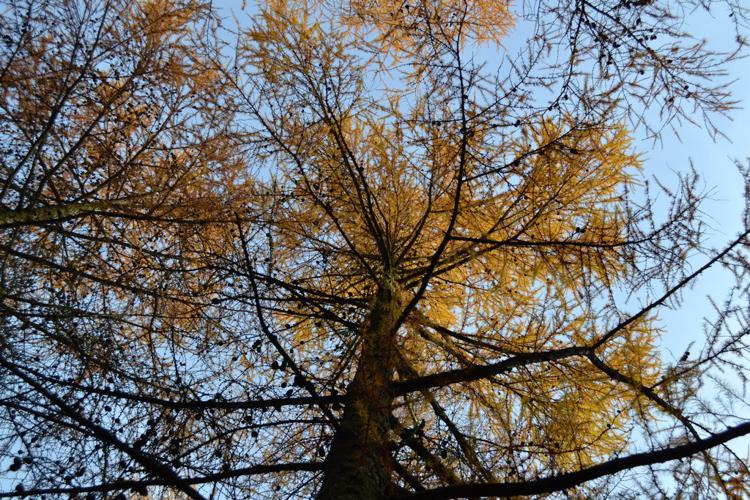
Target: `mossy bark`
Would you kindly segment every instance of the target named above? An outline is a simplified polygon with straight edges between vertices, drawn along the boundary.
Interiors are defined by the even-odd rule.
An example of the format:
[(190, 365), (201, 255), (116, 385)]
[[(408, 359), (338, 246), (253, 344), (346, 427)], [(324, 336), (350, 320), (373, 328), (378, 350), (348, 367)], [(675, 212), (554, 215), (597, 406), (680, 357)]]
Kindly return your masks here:
[(334, 437), (329, 455), (326, 460), (323, 483), (317, 497), (322, 500), (383, 499), (390, 495), (392, 461), (389, 448), (390, 419), (393, 396), (391, 381), (395, 365), (395, 325), (403, 308), (397, 289), (387, 284), (379, 289), (361, 333), (363, 341), (356, 373), (348, 391), (343, 417)]
[(91, 212), (116, 208), (125, 207), (133, 202), (131, 199), (117, 199), (113, 200), (101, 200), (88, 202), (63, 204), (46, 207), (42, 207), (19, 210), (12, 210), (4, 209), (0, 210), (0, 227), (31, 225), (64, 220)]

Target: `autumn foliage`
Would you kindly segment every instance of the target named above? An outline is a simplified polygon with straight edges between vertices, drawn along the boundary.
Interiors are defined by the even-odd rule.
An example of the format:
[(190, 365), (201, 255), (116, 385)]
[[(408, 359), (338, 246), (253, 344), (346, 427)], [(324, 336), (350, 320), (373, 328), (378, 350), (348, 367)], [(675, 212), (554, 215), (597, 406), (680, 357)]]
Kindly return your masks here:
[[(696, 172), (652, 189), (631, 135), (652, 134), (701, 113), (708, 119), (733, 108), (720, 68), (737, 54), (715, 54), (675, 28), (680, 16), (665, 2), (507, 2), (466, 0), (400, 2), (268, 0), (247, 7), (235, 24), (208, 2), (194, 0), (16, 1), (3, 1), (0, 190), (0, 435), (5, 495), (147, 495), (153, 498), (450, 498), (567, 493), (585, 499), (614, 491), (668, 494), (676, 482), (697, 495), (743, 497), (748, 466), (726, 443), (750, 432), (740, 409), (748, 398), (731, 385), (747, 377), (747, 310), (738, 298), (747, 292), (747, 230), (718, 251), (709, 250), (703, 232)], [(726, 299), (707, 324), (704, 342), (675, 362), (662, 354), (660, 309), (678, 306), (680, 292), (720, 265), (727, 269)], [(537, 32), (512, 56), (514, 29), (530, 23)], [(746, 11), (728, 1), (737, 31), (746, 28)], [(720, 404), (704, 398), (711, 391), (722, 393)]]

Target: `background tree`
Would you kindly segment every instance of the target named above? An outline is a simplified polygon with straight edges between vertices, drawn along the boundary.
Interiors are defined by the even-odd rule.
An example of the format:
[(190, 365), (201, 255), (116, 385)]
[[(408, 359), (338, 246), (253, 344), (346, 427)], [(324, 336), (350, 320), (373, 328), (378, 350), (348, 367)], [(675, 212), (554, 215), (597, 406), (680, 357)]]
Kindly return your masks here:
[[(83, 2), (4, 3), (3, 92), (2, 292), (2, 439), (9, 486), (0, 496), (84, 494), (210, 497), (431, 498), (534, 495), (568, 490), (585, 497), (618, 491), (668, 494), (667, 476), (699, 495), (742, 496), (747, 466), (725, 443), (750, 431), (742, 417), (745, 395), (713, 381), (717, 372), (731, 370), (743, 381), (747, 367), (746, 231), (715, 253), (703, 241), (696, 173), (663, 193), (671, 202), (660, 211), (640, 186), (640, 161), (628, 138), (628, 124), (658, 136), (660, 129), (701, 115), (709, 118), (732, 108), (721, 69), (734, 55), (712, 53), (677, 28), (691, 2), (531, 3), (508, 7), (497, 2), (338, 3), (269, 1), (256, 6), (247, 23), (230, 30), (209, 6), (193, 1)], [(713, 265), (725, 265), (736, 278), (702, 345), (672, 366), (659, 356), (659, 312)], [(478, 64), (475, 47), (498, 47), (514, 24), (531, 20), (538, 31), (516, 57)], [(739, 34), (747, 18), (740, 4), (728, 3)], [(722, 407), (705, 400), (703, 391), (723, 390)], [(648, 115), (657, 103), (662, 116)]]

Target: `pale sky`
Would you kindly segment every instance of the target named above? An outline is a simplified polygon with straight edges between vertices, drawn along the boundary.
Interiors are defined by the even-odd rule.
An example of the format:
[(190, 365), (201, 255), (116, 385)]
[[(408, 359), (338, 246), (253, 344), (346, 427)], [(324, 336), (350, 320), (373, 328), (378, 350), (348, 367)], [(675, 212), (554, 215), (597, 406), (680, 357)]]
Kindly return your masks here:
[[(644, 177), (657, 176), (666, 186), (676, 186), (676, 172), (687, 172), (691, 161), (701, 175), (703, 190), (712, 195), (703, 205), (709, 245), (718, 249), (734, 238), (741, 228), (744, 203), (743, 195), (744, 185), (735, 165), (735, 161), (750, 158), (750, 110), (750, 58), (734, 62), (728, 69), (728, 80), (737, 80), (730, 88), (734, 98), (739, 102), (740, 109), (731, 111), (728, 118), (716, 117), (716, 121), (727, 138), (712, 139), (707, 131), (688, 123), (677, 126), (680, 138), (667, 129), (658, 144), (646, 138), (644, 132), (636, 129), (629, 131), (634, 139), (634, 150), (642, 155)], [(678, 310), (660, 309), (659, 315), (667, 332), (661, 345), (666, 361), (677, 361), (692, 339), (700, 340), (702, 333), (702, 318), (712, 313), (705, 296), (712, 292), (719, 303), (724, 297), (724, 292), (731, 283), (725, 273), (718, 269), (706, 272), (684, 296), (685, 302)], [(709, 42), (708, 46), (718, 51), (730, 51), (736, 48), (735, 32), (725, 9), (716, 8), (709, 14), (697, 11), (689, 15), (684, 27), (685, 31)], [(214, 0), (213, 4), (227, 17), (232, 10), (243, 25), (247, 22), (247, 14), (255, 10), (256, 2), (248, 1), (244, 12), (240, 10), (241, 2), (237, 0)], [(508, 36), (505, 48), (511, 54), (525, 41), (527, 34), (520, 22), (517, 29)], [(477, 60), (503, 57), (504, 51), (493, 47), (484, 47), (474, 54)], [(705, 257), (698, 257), (692, 263), (697, 268), (705, 261)], [(633, 302), (634, 311), (638, 304)]]

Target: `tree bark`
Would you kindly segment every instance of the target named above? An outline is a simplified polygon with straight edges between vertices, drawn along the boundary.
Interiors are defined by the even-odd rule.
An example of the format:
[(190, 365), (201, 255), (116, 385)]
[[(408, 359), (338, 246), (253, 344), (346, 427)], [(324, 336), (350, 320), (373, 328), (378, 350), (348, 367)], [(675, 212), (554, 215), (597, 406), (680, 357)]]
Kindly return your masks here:
[(80, 216), (90, 212), (110, 209), (122, 207), (126, 207), (134, 201), (130, 198), (122, 198), (124, 199), (104, 200), (99, 200), (87, 202), (70, 203), (50, 206), (17, 210), (4, 209), (0, 209), (0, 228), (27, 225), (33, 225), (64, 220)]
[(323, 484), (317, 496), (319, 500), (360, 499), (383, 499), (389, 495), (391, 486), (392, 459), (390, 454), (389, 443), (391, 406), (394, 396), (391, 381), (395, 366), (395, 326), (403, 307), (403, 303), (395, 286), (388, 282), (379, 287), (368, 317), (360, 333), (363, 340), (357, 371), (347, 393), (344, 414), (333, 440), (324, 468)]

